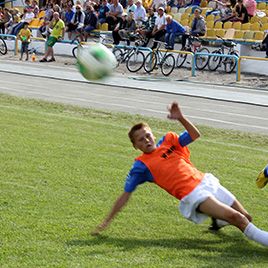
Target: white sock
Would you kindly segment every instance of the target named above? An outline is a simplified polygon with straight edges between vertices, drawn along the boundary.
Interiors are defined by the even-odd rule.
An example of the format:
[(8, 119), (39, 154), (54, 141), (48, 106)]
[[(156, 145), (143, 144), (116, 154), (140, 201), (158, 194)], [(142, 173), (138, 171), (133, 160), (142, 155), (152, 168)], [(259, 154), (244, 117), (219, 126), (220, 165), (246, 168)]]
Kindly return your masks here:
[(250, 223), (249, 223), (246, 228), (245, 227), (244, 233), (248, 238), (265, 246), (268, 246), (268, 232), (262, 230), (256, 227), (254, 224)]

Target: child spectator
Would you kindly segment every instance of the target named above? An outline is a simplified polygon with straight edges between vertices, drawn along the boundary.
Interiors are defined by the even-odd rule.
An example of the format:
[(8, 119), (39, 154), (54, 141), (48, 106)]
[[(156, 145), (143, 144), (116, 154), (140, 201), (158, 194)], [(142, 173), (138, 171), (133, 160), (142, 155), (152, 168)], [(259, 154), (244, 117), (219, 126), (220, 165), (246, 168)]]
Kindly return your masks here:
[(28, 22), (24, 22), (23, 27), (20, 31), (18, 35), (19, 38), (21, 42), (21, 55), (20, 60), (24, 59), (23, 58), (23, 55), (25, 52), (26, 56), (26, 61), (28, 61), (29, 57), (28, 44), (29, 46), (31, 36), (31, 32), (29, 28), (29, 24)]

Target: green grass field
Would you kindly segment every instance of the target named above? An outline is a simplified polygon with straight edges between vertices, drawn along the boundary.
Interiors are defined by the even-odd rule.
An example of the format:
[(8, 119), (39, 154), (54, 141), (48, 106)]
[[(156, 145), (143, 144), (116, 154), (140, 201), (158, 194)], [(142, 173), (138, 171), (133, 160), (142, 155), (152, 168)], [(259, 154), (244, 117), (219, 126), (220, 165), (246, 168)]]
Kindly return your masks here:
[[(128, 205), (116, 218), (110, 227), (99, 237), (92, 237), (88, 234), (104, 217), (119, 194), (123, 191), (124, 181), (134, 159), (139, 154), (132, 147), (128, 140), (127, 133), (132, 124), (143, 120), (149, 122), (158, 139), (169, 130), (179, 132), (183, 129), (174, 122), (116, 113), (105, 112), (30, 100), (19, 99), (0, 94), (0, 169), (0, 267), (167, 267), (268, 267), (268, 249), (246, 239), (242, 233), (233, 227), (227, 227), (216, 234), (207, 231), (210, 220), (201, 225), (195, 225), (182, 218), (177, 209), (178, 202), (174, 198), (152, 184), (141, 185), (133, 195)], [(219, 177), (223, 185), (233, 192), (253, 216), (255, 225), (268, 230), (268, 188), (260, 190), (255, 187), (255, 179), (260, 170), (267, 164), (268, 146), (268, 136), (263, 136), (216, 129), (200, 126), (202, 137), (190, 146), (193, 162), (203, 172), (210, 172)]]

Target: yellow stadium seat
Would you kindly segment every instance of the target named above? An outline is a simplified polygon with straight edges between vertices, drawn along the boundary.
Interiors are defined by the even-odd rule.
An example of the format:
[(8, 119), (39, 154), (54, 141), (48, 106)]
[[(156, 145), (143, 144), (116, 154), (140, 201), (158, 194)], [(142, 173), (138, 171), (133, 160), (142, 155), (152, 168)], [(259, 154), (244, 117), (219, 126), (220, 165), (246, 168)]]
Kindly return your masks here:
[(232, 27), (233, 28), (236, 30), (240, 30), (241, 28), (241, 22), (233, 22)]
[(254, 36), (254, 32), (252, 31), (245, 31), (244, 34), (243, 39), (247, 40), (247, 41), (251, 40), (252, 41)]
[(180, 21), (181, 25), (185, 26), (189, 26), (189, 24), (188, 19), (184, 19), (186, 20), (182, 20)]
[(228, 21), (224, 23), (223, 26), (224, 29), (228, 29), (232, 28), (232, 22)]
[(267, 16), (260, 18), (260, 22), (263, 24), (268, 23), (268, 16)]
[(241, 30), (245, 30), (243, 31), (247, 30), (250, 30), (250, 25), (252, 24), (248, 23), (245, 23), (241, 25)]
[(192, 10), (192, 7), (188, 7), (187, 9), (186, 7), (185, 13), (190, 14), (191, 14)]
[(207, 28), (210, 29), (214, 28), (215, 26), (214, 25), (214, 21), (208, 21), (206, 24)]
[(175, 14), (178, 13), (178, 8), (176, 7), (172, 7), (171, 10), (171, 14)]
[(105, 23), (101, 24), (100, 30), (104, 31), (108, 31), (108, 23)]
[(233, 38), (237, 40), (242, 40), (244, 35), (244, 31), (238, 30), (236, 30)]
[(183, 13), (181, 16), (180, 20), (182, 21), (187, 19), (188, 21), (189, 17), (189, 14), (187, 13)]
[(216, 15), (214, 19), (216, 21), (222, 18), (221, 17), (220, 15)]
[(261, 2), (257, 3), (257, 9), (260, 10), (266, 10), (266, 2)]
[(257, 22), (253, 23), (250, 25), (250, 30), (253, 31), (259, 31), (260, 29), (260, 24)]
[(215, 32), (216, 36), (219, 36), (223, 38), (225, 35), (225, 30), (223, 29), (216, 29)]
[(37, 18), (41, 18), (45, 16), (45, 11), (43, 10), (39, 12)]
[(214, 26), (214, 29), (222, 29), (222, 27), (223, 23), (221, 21), (217, 21)]
[(206, 9), (202, 9), (202, 10), (201, 14), (204, 18), (206, 15), (207, 10)]
[(29, 27), (32, 28), (40, 26), (39, 25), (39, 19), (35, 18), (36, 19), (31, 19), (33, 20), (29, 23)]
[(258, 16), (254, 16), (250, 19), (250, 23), (252, 23), (259, 22), (260, 18)]
[(235, 33), (235, 29), (231, 28), (227, 29), (225, 34), (224, 39), (233, 39)]
[(209, 21), (214, 21), (215, 16), (212, 14), (211, 14), (207, 16), (206, 19), (207, 23)]
[(264, 23), (260, 28), (261, 31), (264, 31), (268, 30), (268, 23)]
[(264, 32), (258, 31), (260, 32), (255, 32), (254, 36), (254, 40), (256, 40), (260, 41), (261, 39), (261, 42), (264, 38)]
[(200, 7), (202, 8), (207, 7), (208, 1), (206, 0), (201, 0)]
[(208, 29), (206, 33), (206, 37), (209, 38), (217, 39), (216, 38), (216, 33), (214, 29)]

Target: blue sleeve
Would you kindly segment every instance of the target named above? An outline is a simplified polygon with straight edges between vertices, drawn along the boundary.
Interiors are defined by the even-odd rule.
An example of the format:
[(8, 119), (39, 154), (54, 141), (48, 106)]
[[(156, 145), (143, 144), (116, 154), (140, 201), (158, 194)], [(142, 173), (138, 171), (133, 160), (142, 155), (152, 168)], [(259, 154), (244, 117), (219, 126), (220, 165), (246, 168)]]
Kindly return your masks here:
[(133, 192), (139, 184), (141, 184), (145, 182), (153, 182), (153, 178), (150, 171), (149, 170), (141, 161), (135, 161), (129, 173), (126, 178), (124, 190), (126, 191), (124, 192)]
[(191, 137), (187, 131), (184, 131), (184, 132), (180, 134), (179, 138), (179, 142), (182, 147), (186, 146), (192, 142), (193, 141)]

